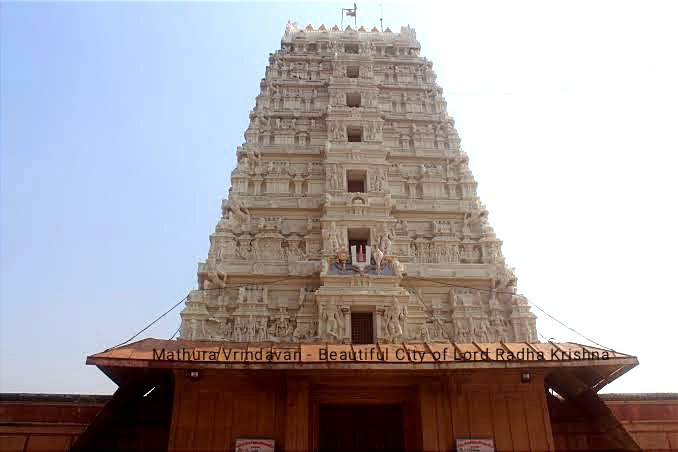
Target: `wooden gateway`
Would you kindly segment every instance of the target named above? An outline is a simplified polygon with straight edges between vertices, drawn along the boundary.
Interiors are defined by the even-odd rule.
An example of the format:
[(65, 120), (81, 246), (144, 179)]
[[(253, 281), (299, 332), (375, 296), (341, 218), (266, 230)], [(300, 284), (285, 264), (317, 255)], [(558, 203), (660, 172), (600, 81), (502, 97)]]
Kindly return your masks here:
[(288, 23), (279, 50), (271, 54), (231, 176), (231, 185), (205, 261), (198, 265), (198, 287), (189, 294), (181, 314), (181, 338), (172, 341), (146, 340), (112, 349), (87, 358), (119, 384), (119, 390), (73, 448), (77, 450), (207, 450), (272, 451), (339, 450), (534, 451), (580, 449), (631, 449), (638, 448), (597, 395), (598, 390), (637, 364), (636, 357), (575, 344), (538, 343), (535, 316), (526, 297), (518, 293), (515, 272), (509, 267), (476, 190), (477, 186), (430, 61), (422, 57), (414, 29), (380, 30), (301, 27)]
[[(78, 441), (72, 450), (165, 450), (178, 451), (235, 450), (239, 440), (269, 440), (277, 451), (327, 450), (510, 450), (525, 451), (576, 450), (568, 438), (572, 426), (585, 424), (588, 431), (578, 433), (577, 450), (640, 450), (595, 392), (637, 364), (635, 357), (571, 343), (496, 343), (492, 344), (412, 343), (393, 345), (333, 345), (225, 344), (221, 342), (146, 340), (91, 356), (86, 362), (96, 365), (120, 386), (107, 406)], [(478, 442), (492, 445), (486, 449), (461, 448)], [(525, 359), (508, 359), (521, 353)]]

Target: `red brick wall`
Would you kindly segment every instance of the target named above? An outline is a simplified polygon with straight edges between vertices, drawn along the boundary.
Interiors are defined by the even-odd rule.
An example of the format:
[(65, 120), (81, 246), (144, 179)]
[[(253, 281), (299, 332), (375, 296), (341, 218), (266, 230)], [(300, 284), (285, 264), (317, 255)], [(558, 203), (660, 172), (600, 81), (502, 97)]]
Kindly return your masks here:
[(104, 396), (30, 394), (0, 394), (0, 451), (7, 452), (24, 451), (47, 452), (68, 450), (75, 440), (84, 430), (94, 418), (110, 397)]
[(678, 394), (603, 394), (602, 397), (615, 415), (626, 429), (633, 437), (642, 449), (646, 451), (678, 451)]
[[(7, 452), (22, 451), (66, 451), (95, 417), (110, 397), (105, 396), (25, 394), (0, 394), (0, 451)], [(644, 451), (678, 451), (678, 394), (605, 394), (600, 396)], [(570, 420), (554, 426), (554, 432), (556, 450), (578, 450), (605, 449), (605, 445), (601, 444), (596, 448), (596, 439), (588, 429), (586, 424)], [(578, 431), (586, 441), (577, 444)]]

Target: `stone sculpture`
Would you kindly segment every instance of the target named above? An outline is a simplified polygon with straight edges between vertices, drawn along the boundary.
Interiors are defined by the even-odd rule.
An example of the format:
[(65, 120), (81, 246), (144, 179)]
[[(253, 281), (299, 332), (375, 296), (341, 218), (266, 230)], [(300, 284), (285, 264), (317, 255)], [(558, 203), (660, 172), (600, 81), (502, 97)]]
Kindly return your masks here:
[[(236, 149), (237, 165), (231, 174), (231, 190), (221, 206), (222, 214), (211, 240), (207, 261), (198, 266), (198, 289), (190, 293), (182, 314), (181, 339), (272, 342), (351, 342), (352, 313), (371, 313), (374, 324), (373, 341), (536, 341), (535, 318), (525, 297), (518, 295), (516, 275), (506, 264), (499, 239), (489, 225), (488, 214), (478, 198), (468, 155), (462, 150), (454, 122), (446, 113), (446, 104), (429, 60), (419, 57), (420, 47), (413, 29), (403, 28), (400, 32), (319, 30), (287, 23), (280, 49), (272, 54), (244, 135), (246, 141)], [(355, 101), (358, 94), (359, 107), (346, 105)]]

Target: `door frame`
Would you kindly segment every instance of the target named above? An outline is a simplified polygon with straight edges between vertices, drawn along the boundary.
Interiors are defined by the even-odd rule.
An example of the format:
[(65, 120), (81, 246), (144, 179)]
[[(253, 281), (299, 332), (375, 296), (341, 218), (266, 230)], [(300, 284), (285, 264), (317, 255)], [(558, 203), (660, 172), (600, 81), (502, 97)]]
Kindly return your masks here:
[(399, 427), (403, 432), (403, 444), (406, 451), (415, 451), (421, 449), (421, 417), (419, 407), (418, 387), (414, 385), (402, 386), (385, 386), (366, 383), (367, 384), (329, 385), (312, 385), (309, 393), (310, 410), (309, 443), (311, 451), (318, 451), (319, 445), (320, 421), (320, 405), (324, 404), (333, 405), (402, 405), (402, 423)]

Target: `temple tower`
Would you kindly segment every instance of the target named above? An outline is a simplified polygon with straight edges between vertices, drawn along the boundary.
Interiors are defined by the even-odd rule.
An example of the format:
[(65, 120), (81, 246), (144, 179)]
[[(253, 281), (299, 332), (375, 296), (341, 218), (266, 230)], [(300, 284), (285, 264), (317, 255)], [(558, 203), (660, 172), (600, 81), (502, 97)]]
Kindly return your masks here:
[(476, 195), (476, 184), (458, 135), (429, 60), (422, 58), (414, 29), (404, 27), (398, 32), (345, 28), (300, 28), (289, 22), (278, 51), (271, 55), (242, 145), (237, 150), (238, 163), (232, 174), (228, 198), (222, 202), (222, 217), (211, 236), (208, 259), (198, 267), (198, 289), (190, 292), (182, 317), (181, 338), (192, 340), (205, 339), (244, 342), (394, 343), (412, 341), (498, 342), (537, 342), (535, 320), (524, 297), (516, 292), (516, 277), (501, 253), (501, 244), (488, 223), (488, 213)]

